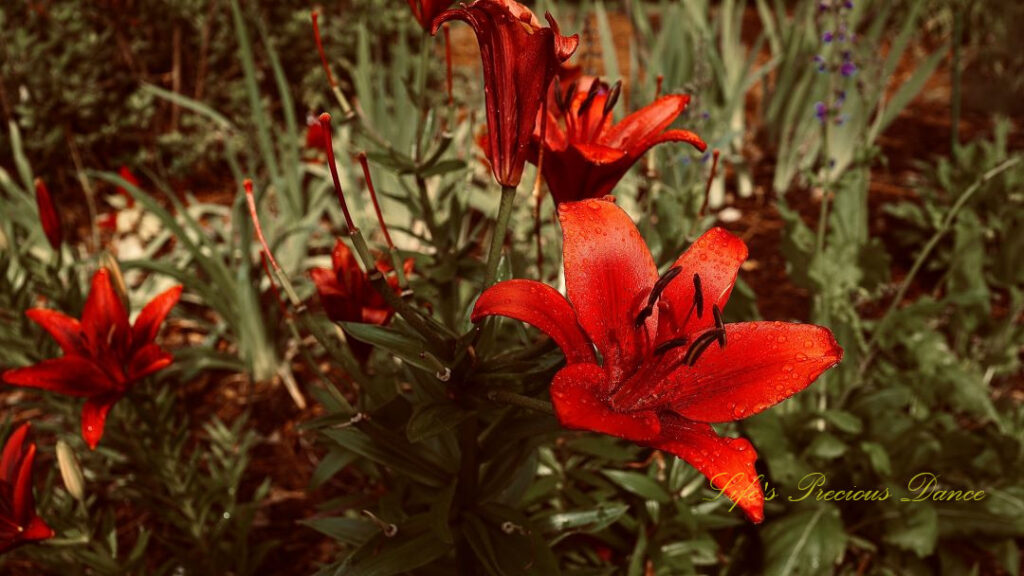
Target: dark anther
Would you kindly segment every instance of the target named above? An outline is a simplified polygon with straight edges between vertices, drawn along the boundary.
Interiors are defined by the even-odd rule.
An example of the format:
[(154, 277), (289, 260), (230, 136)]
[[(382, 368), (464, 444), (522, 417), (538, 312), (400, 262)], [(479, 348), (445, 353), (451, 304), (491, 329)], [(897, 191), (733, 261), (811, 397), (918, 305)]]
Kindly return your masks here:
[(717, 334), (718, 332), (718, 342), (720, 348), (724, 348), (726, 344), (726, 333), (724, 323), (722, 319), (721, 312), (717, 305), (712, 305), (712, 311), (714, 318)]
[(709, 331), (704, 333), (696, 339), (688, 350), (683, 360), (687, 365), (692, 367), (711, 344), (718, 340), (719, 336), (719, 331)]
[(560, 112), (565, 113), (566, 109), (566, 104), (562, 90), (560, 82), (556, 74), (554, 81), (554, 95), (557, 107)]
[(694, 288), (694, 296), (693, 301), (696, 311), (698, 319), (702, 318), (704, 306), (701, 280), (698, 274), (694, 274), (693, 278)]
[(638, 330), (652, 313), (654, 306), (664, 290), (673, 279), (681, 273), (681, 268), (677, 267), (672, 267), (662, 276), (657, 281), (650, 292), (646, 306), (639, 313), (634, 322), (634, 328)]
[(591, 105), (598, 94), (601, 90), (595, 89), (599, 86), (599, 82), (594, 82), (586, 97), (579, 107), (578, 114), (584, 114)]
[(609, 114), (614, 107), (621, 93), (621, 89), (622, 83), (620, 79), (612, 85), (605, 103), (603, 113), (605, 115)]
[(570, 111), (576, 91), (578, 87), (578, 82), (573, 81), (569, 86), (566, 91), (564, 95), (564, 99), (565, 107), (566, 111)]
[(671, 349), (686, 345), (688, 341), (687, 337), (682, 337), (669, 340), (658, 345), (654, 350), (654, 355), (662, 355)]

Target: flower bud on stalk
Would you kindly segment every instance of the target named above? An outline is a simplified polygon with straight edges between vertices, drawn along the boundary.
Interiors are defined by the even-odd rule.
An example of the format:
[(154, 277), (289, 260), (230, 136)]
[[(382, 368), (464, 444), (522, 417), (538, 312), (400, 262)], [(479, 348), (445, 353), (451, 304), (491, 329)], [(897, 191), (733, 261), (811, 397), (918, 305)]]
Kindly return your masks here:
[(59, 251), (63, 236), (63, 231), (61, 222), (51, 197), (45, 184), (40, 178), (35, 179), (35, 194), (41, 225), (48, 242), (55, 251)]
[(83, 501), (85, 496), (84, 489), (84, 480), (80, 465), (71, 447), (63, 440), (58, 440), (56, 447), (56, 452), (60, 473), (64, 484), (68, 492), (78, 501)]
[(101, 267), (106, 269), (109, 272), (111, 285), (125, 310), (130, 310), (130, 306), (127, 285), (118, 262), (114, 256), (108, 252), (103, 252), (100, 256), (99, 262)]

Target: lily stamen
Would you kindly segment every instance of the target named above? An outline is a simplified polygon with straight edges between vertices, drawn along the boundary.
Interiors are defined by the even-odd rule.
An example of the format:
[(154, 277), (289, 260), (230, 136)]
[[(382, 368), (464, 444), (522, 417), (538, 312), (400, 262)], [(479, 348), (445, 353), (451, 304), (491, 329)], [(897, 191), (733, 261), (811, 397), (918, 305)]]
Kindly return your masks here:
[(648, 297), (647, 304), (639, 313), (634, 321), (634, 328), (638, 329), (642, 327), (647, 318), (653, 313), (653, 309), (662, 293), (673, 279), (681, 273), (682, 269), (678, 267), (672, 267), (662, 276), (657, 281), (654, 285)]
[(656, 346), (654, 350), (654, 355), (658, 356), (663, 355), (670, 350), (679, 347), (687, 345), (689, 343), (689, 339), (685, 337), (675, 338), (662, 343)]

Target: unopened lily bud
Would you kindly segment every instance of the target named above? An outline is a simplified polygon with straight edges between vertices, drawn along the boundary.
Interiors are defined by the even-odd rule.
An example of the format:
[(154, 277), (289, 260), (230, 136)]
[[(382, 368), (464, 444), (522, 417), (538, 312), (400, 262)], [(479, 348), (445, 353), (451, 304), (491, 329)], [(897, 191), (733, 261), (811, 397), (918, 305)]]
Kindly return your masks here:
[(62, 240), (63, 234), (62, 225), (51, 197), (45, 184), (42, 180), (37, 178), (35, 181), (35, 188), (36, 200), (42, 228), (49, 243), (54, 250), (59, 250)]
[(69, 493), (76, 499), (80, 501), (84, 500), (84, 478), (78, 461), (72, 449), (67, 443), (62, 440), (58, 440), (56, 447), (56, 452), (60, 473), (64, 484)]
[(108, 270), (111, 283), (123, 305), (125, 310), (130, 310), (130, 303), (128, 297), (128, 292), (126, 283), (119, 265), (116, 259), (108, 252), (103, 252), (100, 257), (100, 266)]

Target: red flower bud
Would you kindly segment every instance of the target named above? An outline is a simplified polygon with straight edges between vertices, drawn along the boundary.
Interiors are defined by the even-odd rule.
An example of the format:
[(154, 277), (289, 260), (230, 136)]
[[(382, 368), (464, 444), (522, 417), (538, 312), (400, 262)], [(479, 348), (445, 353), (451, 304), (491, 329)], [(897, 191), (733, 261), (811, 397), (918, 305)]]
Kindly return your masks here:
[(59, 250), (62, 240), (63, 234), (61, 222), (54, 205), (51, 197), (45, 184), (42, 180), (37, 178), (35, 181), (36, 200), (39, 212), (40, 222), (46, 237), (49, 243), (54, 250)]

